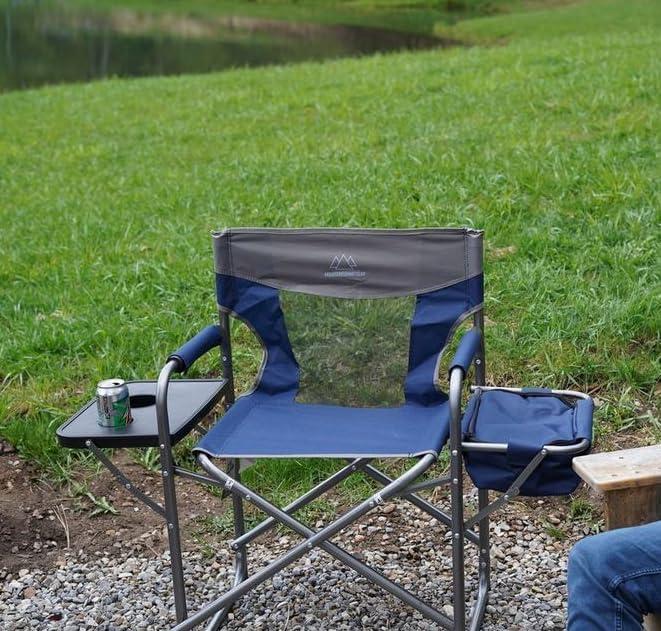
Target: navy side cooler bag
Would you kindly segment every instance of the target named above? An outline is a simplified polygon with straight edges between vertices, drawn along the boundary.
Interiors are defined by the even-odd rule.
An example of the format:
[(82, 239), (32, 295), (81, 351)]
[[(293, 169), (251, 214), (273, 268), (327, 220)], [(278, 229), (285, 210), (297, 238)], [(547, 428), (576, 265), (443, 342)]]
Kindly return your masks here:
[[(583, 440), (592, 441), (593, 402), (588, 396), (578, 392), (552, 390), (541, 388), (497, 388), (477, 386), (470, 398), (463, 419), (464, 439), (469, 442), (504, 443), (508, 446), (504, 453), (473, 451), (464, 451), (466, 469), (477, 488), (506, 492), (519, 475), (545, 445), (573, 445)], [(549, 453), (520, 487), (519, 494), (530, 496), (564, 495), (573, 492), (580, 481), (572, 468), (573, 455)]]

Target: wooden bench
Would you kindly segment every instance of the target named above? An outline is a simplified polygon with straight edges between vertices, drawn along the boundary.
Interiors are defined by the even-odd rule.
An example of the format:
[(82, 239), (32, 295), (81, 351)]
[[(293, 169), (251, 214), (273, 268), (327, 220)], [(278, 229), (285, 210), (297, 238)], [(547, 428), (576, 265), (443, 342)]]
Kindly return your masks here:
[[(661, 445), (594, 454), (573, 458), (573, 467), (577, 474), (590, 486), (604, 496), (604, 504), (607, 529), (640, 525), (661, 519)], [(661, 614), (656, 614), (645, 618), (645, 628), (651, 631), (661, 631)]]

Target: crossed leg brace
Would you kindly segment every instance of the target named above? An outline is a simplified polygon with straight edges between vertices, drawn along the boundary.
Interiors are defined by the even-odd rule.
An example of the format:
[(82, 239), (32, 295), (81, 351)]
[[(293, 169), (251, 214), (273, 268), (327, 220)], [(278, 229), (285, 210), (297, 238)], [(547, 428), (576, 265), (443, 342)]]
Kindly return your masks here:
[[(357, 459), (283, 509), (278, 508), (242, 484), (236, 466), (231, 469), (234, 477), (218, 468), (207, 456), (200, 455), (198, 460), (210, 477), (178, 469), (177, 474), (222, 487), (234, 496), (235, 520), (238, 536), (230, 545), (236, 554), (234, 587), (174, 627), (174, 631), (185, 631), (211, 618), (206, 629), (216, 629), (224, 620), (235, 601), (301, 557), (314, 547), (318, 547), (446, 629), (458, 629), (456, 621), (435, 609), (335, 544), (331, 543), (329, 539), (386, 500), (401, 496), (446, 525), (457, 528), (456, 519), (416, 495), (414, 491), (451, 482), (452, 478), (442, 478), (415, 484), (415, 480), (435, 463), (436, 457), (432, 455), (423, 456), (414, 466), (394, 481), (369, 464), (369, 459)], [(322, 494), (359, 469), (384, 486), (382, 490), (348, 511), (333, 522), (316, 532), (291, 516), (293, 512)], [(470, 622), (470, 629), (479, 629), (486, 605), (488, 586), (488, 514), (484, 514), (480, 521), (480, 534), (460, 528), (462, 537), (453, 536), (452, 544), (461, 560), (460, 573), (453, 567), (455, 600), (460, 599), (459, 607), (464, 608), (463, 587), (463, 538), (480, 546), (480, 576), (478, 597), (474, 606)], [(283, 524), (304, 538), (302, 542), (264, 568), (252, 575), (247, 575), (245, 548), (248, 542), (272, 528), (277, 522)], [(269, 516), (249, 533), (243, 533), (242, 524), (243, 516), (236, 513), (243, 500), (251, 502)], [(479, 492), (480, 513), (487, 507), (488, 493)], [(454, 496), (462, 490), (452, 488)], [(456, 584), (459, 577), (462, 586)]]

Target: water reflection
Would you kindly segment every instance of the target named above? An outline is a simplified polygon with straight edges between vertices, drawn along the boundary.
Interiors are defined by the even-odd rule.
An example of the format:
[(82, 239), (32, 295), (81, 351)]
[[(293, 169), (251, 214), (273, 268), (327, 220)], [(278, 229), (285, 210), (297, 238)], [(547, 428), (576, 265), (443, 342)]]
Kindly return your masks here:
[(428, 48), (452, 44), (429, 36), (365, 27), (320, 25), (226, 16), (203, 18), (170, 14), (145, 14), (128, 10), (96, 12), (42, 2), (8, 0), (2, 12), (0, 75), (0, 92), (54, 83), (84, 81), (111, 76), (127, 77), (208, 72), (232, 67), (253, 66), (366, 54), (403, 49)]

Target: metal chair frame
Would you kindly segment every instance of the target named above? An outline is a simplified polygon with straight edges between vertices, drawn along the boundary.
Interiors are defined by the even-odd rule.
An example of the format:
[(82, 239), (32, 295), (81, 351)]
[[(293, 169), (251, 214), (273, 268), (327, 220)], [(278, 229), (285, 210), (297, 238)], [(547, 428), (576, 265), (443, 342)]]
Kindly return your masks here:
[[(318, 547), (446, 629), (475, 631), (481, 627), (489, 595), (490, 573), (489, 519), (491, 514), (517, 495), (521, 486), (549, 453), (577, 454), (589, 448), (587, 441), (565, 446), (545, 445), (519, 475), (507, 491), (490, 503), (488, 490), (478, 489), (478, 511), (468, 519), (464, 518), (463, 451), (507, 451), (507, 444), (462, 441), (461, 418), (461, 399), (465, 376), (460, 366), (450, 372), (449, 401), (451, 415), (449, 444), (450, 454), (450, 476), (416, 482), (418, 478), (435, 464), (437, 459), (433, 454), (424, 455), (400, 477), (393, 479), (377, 469), (365, 458), (355, 459), (286, 507), (279, 508), (241, 483), (239, 459), (231, 459), (226, 473), (203, 454), (197, 457), (207, 476), (176, 466), (170, 440), (167, 398), (170, 379), (181, 368), (175, 360), (168, 360), (158, 378), (156, 401), (160, 463), (164, 496), (164, 508), (149, 506), (166, 518), (177, 623), (173, 630), (184, 631), (206, 622), (208, 630), (220, 628), (237, 600), (312, 549)], [(453, 612), (452, 618), (434, 608), (329, 540), (333, 536), (386, 501), (397, 497), (405, 499), (450, 529), (452, 534)], [(231, 495), (234, 520), (234, 540), (229, 544), (234, 553), (234, 583), (232, 588), (189, 617), (187, 609), (179, 523), (176, 498), (175, 475), (219, 487)], [(357, 471), (362, 471), (383, 488), (316, 532), (292, 516), (299, 509), (320, 496)], [(303, 538), (302, 542), (254, 574), (248, 572), (247, 545), (278, 523), (284, 525)], [(478, 546), (478, 590), (472, 610), (467, 613), (465, 599), (464, 562), (465, 542)], [(220, 322), (222, 333), (221, 353), (223, 377), (228, 380), (227, 407), (235, 402), (230, 331), (227, 313), (220, 311)], [(451, 515), (419, 496), (417, 491), (450, 485)], [(485, 356), (483, 340), (474, 357), (474, 387), (485, 389)], [(267, 515), (266, 519), (249, 531), (245, 530), (243, 501), (254, 505)], [(483, 312), (480, 308), (473, 316), (473, 326), (483, 331)], [(585, 397), (582, 393), (567, 391), (552, 391), (557, 394)], [(120, 472), (120, 481), (126, 481)]]

